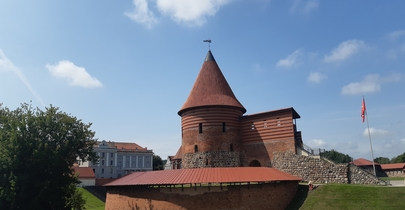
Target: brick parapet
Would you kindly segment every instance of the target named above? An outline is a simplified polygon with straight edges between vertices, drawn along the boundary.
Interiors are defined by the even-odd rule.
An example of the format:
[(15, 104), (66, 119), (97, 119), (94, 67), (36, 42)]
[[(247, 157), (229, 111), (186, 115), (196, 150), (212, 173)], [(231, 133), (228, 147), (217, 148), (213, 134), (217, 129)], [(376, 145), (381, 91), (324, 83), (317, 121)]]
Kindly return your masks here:
[(113, 210), (118, 209), (122, 210), (143, 209), (163, 210), (180, 209), (207, 210), (224, 209), (230, 209), (234, 210), (243, 209), (264, 209), (285, 209), (294, 197), (298, 186), (298, 181), (285, 181), (287, 182), (255, 184), (239, 184), (224, 186), (203, 186), (181, 187), (171, 188), (138, 186), (116, 187), (108, 187), (107, 192), (107, 199), (105, 207), (106, 210)]

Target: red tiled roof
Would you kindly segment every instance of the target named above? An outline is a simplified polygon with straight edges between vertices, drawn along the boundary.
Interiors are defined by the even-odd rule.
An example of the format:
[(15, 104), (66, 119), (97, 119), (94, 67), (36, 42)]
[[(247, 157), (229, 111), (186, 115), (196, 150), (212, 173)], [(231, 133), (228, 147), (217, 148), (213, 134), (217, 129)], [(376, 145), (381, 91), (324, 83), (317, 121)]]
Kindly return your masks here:
[[(353, 162), (352, 163), (357, 166), (372, 166), (373, 164), (373, 162), (363, 158), (358, 158), (360, 159), (353, 160)], [(374, 165), (381, 165), (378, 163), (374, 163)]]
[(143, 172), (135, 172), (105, 185), (103, 186), (143, 185), (159, 185), (203, 183), (230, 183), (253, 182), (287, 181), (299, 181), (302, 179), (273, 168), (261, 167), (230, 167), (228, 168), (199, 168), (189, 169), (167, 170)]
[(118, 150), (122, 150), (123, 149), (127, 150), (131, 150), (146, 151), (147, 149), (148, 148), (144, 148), (139, 145), (135, 143), (123, 142), (114, 142), (114, 144)]
[(405, 169), (405, 163), (395, 163), (393, 164), (381, 164), (381, 168), (384, 170), (391, 169)]
[(73, 169), (75, 174), (78, 174), (78, 178), (95, 178), (95, 175), (92, 168), (90, 167), (83, 167), (73, 166), (72, 169)]
[(199, 73), (197, 78), (191, 91), (186, 101), (178, 113), (180, 116), (185, 110), (196, 107), (207, 106), (230, 106), (235, 107), (241, 110), (245, 113), (246, 111), (242, 104), (238, 101), (225, 78), (210, 51), (208, 51), (206, 58)]
[(180, 146), (174, 157), (171, 159), (182, 159), (182, 147)]

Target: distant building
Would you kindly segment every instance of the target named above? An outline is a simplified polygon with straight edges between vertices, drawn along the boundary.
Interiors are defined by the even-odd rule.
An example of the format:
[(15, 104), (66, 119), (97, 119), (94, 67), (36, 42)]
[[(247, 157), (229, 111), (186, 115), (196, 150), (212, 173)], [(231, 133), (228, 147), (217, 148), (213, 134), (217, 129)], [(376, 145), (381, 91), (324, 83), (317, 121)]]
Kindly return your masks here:
[(142, 147), (135, 143), (120, 142), (106, 141), (104, 140), (97, 142), (93, 149), (99, 157), (99, 161), (96, 163), (89, 161), (83, 162), (80, 160), (78, 160), (79, 167), (91, 167), (97, 179), (98, 178), (118, 178), (124, 176), (133, 172), (146, 171), (153, 171), (153, 151), (146, 148)]
[[(360, 158), (353, 160), (351, 163), (356, 166), (372, 174), (374, 174), (373, 162), (369, 160), (363, 158)], [(387, 175), (379, 163), (374, 162), (374, 165), (377, 177), (386, 177)]]
[(79, 167), (76, 165), (72, 167), (74, 174), (78, 176), (78, 179), (80, 182), (79, 186), (94, 186), (95, 184), (95, 178), (96, 178), (92, 168), (90, 167)]
[(405, 175), (405, 163), (394, 163), (392, 164), (381, 164), (381, 167), (389, 177), (404, 177)]

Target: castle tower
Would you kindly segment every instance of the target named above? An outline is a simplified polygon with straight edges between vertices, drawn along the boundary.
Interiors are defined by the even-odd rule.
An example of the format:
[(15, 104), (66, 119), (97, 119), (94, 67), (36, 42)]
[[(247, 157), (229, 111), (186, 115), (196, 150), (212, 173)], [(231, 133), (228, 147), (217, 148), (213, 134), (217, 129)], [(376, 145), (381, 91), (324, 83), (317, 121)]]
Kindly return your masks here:
[(209, 50), (193, 87), (186, 101), (178, 113), (181, 117), (182, 131), (182, 168), (189, 168), (214, 167), (234, 167), (241, 166), (241, 144), (239, 123), (239, 119), (246, 111), (242, 104), (237, 100), (214, 58), (210, 50)]

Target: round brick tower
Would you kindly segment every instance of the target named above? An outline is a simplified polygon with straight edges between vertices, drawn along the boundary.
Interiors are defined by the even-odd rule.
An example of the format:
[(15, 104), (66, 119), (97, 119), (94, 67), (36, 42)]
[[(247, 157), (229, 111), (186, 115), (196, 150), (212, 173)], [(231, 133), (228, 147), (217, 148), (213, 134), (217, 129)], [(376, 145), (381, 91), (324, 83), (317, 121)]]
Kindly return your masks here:
[(241, 166), (241, 145), (240, 138), (239, 119), (246, 111), (242, 104), (237, 100), (210, 51), (208, 51), (207, 55), (192, 89), (186, 101), (178, 113), (181, 117), (182, 127), (182, 168), (217, 167), (236, 167)]

